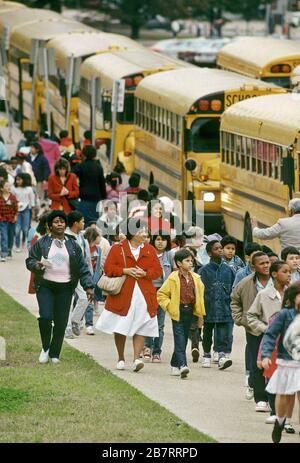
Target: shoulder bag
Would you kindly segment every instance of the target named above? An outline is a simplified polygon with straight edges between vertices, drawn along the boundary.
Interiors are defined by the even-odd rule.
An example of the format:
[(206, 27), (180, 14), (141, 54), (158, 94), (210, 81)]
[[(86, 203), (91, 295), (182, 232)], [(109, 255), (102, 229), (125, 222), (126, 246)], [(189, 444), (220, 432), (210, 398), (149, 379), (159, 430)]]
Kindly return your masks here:
[[(96, 285), (105, 293), (109, 295), (115, 295), (119, 294), (124, 283), (126, 279), (126, 275), (123, 275), (119, 277), (108, 277), (107, 275), (103, 274)], [(121, 247), (121, 251), (123, 256), (124, 262), (125, 267), (126, 267), (126, 263), (124, 251), (122, 244)]]

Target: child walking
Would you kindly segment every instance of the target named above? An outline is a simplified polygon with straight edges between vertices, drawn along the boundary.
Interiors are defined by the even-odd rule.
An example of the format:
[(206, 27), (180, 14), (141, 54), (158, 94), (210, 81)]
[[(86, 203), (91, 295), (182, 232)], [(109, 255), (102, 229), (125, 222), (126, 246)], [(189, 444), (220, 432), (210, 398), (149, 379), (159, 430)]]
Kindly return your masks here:
[(262, 343), (262, 364), (263, 368), (268, 368), (271, 364), (271, 356), (276, 344), (277, 337), (280, 336), (277, 351), (277, 368), (270, 380), (265, 391), (272, 394), (276, 394), (275, 409), (276, 407), (276, 419), (272, 433), (272, 439), (274, 443), (280, 443), (282, 432), (284, 428), (286, 419), (291, 406), (291, 403), (294, 399), (294, 395), (296, 392), (300, 402), (300, 362), (293, 359), (283, 345), (283, 339), (288, 328), (300, 311), (300, 281), (294, 283), (285, 291), (281, 310), (277, 313), (275, 318), (265, 333)]
[(7, 257), (11, 257), (14, 237), (15, 225), (17, 219), (18, 209), (18, 203), (16, 198), (11, 192), (11, 184), (7, 181), (0, 181), (0, 229), (1, 251), (0, 261), (4, 263), (7, 259)]
[(232, 346), (232, 337), (233, 323), (230, 305), (230, 296), (235, 276), (233, 270), (222, 260), (223, 254), (222, 244), (217, 240), (213, 240), (207, 243), (206, 248), (207, 252), (210, 257), (210, 263), (204, 266), (199, 272), (205, 288), (204, 294), (206, 311), (206, 316), (204, 320), (203, 337), (203, 350), (204, 352), (202, 366), (208, 369), (211, 365), (211, 351), (213, 330), (215, 330), (215, 345), (214, 349), (218, 354), (218, 364), (220, 371), (232, 366), (232, 362), (229, 358)]
[(221, 244), (223, 248), (223, 259), (231, 268), (234, 272), (235, 275), (240, 269), (241, 269), (245, 267), (245, 266), (244, 262), (240, 259), (240, 257), (236, 255), (237, 241), (234, 237), (227, 235), (222, 238), (221, 243)]
[(172, 272), (157, 293), (157, 299), (160, 307), (167, 312), (172, 320), (172, 324), (174, 341), (174, 351), (171, 360), (171, 376), (180, 376), (183, 380), (189, 373), (189, 369), (187, 363), (186, 350), (189, 332), (194, 315), (201, 317), (205, 316), (204, 298), (203, 300), (204, 291), (204, 287), (200, 277), (195, 273), (191, 271), (194, 264), (192, 253), (184, 248), (175, 253), (174, 260), (179, 270)]
[(16, 252), (21, 252), (21, 239), (21, 231), (23, 235), (22, 238), (23, 243), (26, 243), (31, 221), (31, 212), (34, 208), (35, 204), (35, 198), (33, 190), (31, 186), (30, 178), (29, 174), (23, 174), (21, 173), (16, 175), (14, 185), (13, 192), (17, 199), (18, 203), (18, 215), (15, 230), (15, 236)]
[[(162, 270), (162, 275), (157, 279), (152, 282), (157, 291), (169, 276), (172, 270), (169, 256), (169, 252), (171, 248), (171, 240), (170, 235), (166, 235), (161, 229), (157, 234), (152, 236), (151, 243), (155, 248), (157, 253), (157, 257), (159, 258)], [(157, 363), (161, 363), (161, 354), (164, 335), (165, 311), (160, 307), (158, 307), (157, 318), (158, 322), (159, 336), (155, 338), (149, 337), (145, 337), (145, 340), (143, 352), (144, 361), (149, 363), (152, 355), (152, 362)]]

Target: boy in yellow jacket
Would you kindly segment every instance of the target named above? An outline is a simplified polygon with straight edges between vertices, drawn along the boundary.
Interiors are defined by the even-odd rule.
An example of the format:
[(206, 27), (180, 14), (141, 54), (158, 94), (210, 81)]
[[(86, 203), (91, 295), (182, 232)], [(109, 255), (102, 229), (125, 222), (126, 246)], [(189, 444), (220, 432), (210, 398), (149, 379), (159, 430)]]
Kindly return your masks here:
[(201, 318), (205, 315), (204, 298), (204, 286), (198, 274), (191, 272), (194, 262), (192, 253), (186, 249), (181, 249), (175, 253), (174, 260), (179, 270), (172, 272), (157, 293), (157, 297), (159, 306), (168, 313), (172, 320), (172, 324), (174, 340), (174, 350), (171, 361), (171, 375), (176, 376), (181, 376), (182, 379), (186, 378), (189, 373), (189, 369), (187, 365), (186, 349), (190, 327), (193, 319), (193, 314)]

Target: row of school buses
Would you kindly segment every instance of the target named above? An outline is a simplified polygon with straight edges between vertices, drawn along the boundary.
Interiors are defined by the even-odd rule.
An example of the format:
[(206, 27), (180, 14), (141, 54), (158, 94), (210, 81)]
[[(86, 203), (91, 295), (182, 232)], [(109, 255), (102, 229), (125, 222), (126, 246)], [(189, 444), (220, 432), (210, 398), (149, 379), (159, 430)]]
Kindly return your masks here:
[[(269, 226), (284, 214), (289, 197), (300, 196), (299, 174), (300, 164), (300, 94), (290, 91), (292, 83), (296, 89), (300, 81), (300, 42), (265, 38), (244, 38), (231, 42), (220, 51), (217, 62), (220, 69), (201, 68), (152, 52), (133, 40), (120, 35), (101, 32), (75, 21), (70, 21), (51, 11), (26, 8), (17, 2), (0, 2), (0, 34), (2, 45), (2, 72), (7, 82), (7, 101), (23, 130), (47, 128), (55, 134), (67, 128), (77, 142), (85, 130), (91, 130), (93, 138), (112, 139), (112, 122), (111, 101), (114, 81), (125, 79), (124, 111), (117, 113), (113, 161), (121, 160), (128, 171), (137, 170), (146, 184), (150, 178), (160, 187), (160, 192), (174, 198), (203, 200), (206, 231), (217, 231), (225, 223), (226, 231), (245, 243), (251, 238), (250, 218), (255, 214), (261, 226)], [(196, 206), (196, 214), (204, 213)]]

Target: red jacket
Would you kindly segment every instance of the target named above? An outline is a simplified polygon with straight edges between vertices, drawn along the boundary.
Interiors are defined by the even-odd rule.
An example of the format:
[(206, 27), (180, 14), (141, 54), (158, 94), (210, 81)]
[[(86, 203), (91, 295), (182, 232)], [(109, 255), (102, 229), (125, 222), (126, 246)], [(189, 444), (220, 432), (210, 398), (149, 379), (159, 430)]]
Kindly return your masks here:
[[(68, 199), (74, 199), (78, 198), (79, 194), (79, 190), (77, 178), (76, 174), (70, 173), (67, 177), (65, 185), (62, 184), (61, 180), (59, 176), (55, 174), (49, 176), (48, 181), (48, 196), (52, 201), (51, 205), (51, 209), (58, 210), (64, 210), (65, 213), (68, 213), (72, 211), (72, 209), (69, 204)], [(69, 196), (60, 196), (60, 193), (63, 187), (64, 186), (69, 190)]]
[[(107, 310), (122, 316), (126, 316), (130, 307), (135, 283), (137, 281), (138, 284), (146, 301), (149, 314), (151, 318), (157, 315), (157, 310), (158, 306), (155, 288), (151, 281), (159, 278), (162, 272), (161, 265), (154, 247), (149, 244), (145, 243), (143, 248), (141, 248), (138, 260), (136, 261), (130, 250), (129, 244), (127, 238), (123, 241), (113, 245), (106, 259), (104, 266), (104, 271), (107, 276), (112, 277), (122, 276), (123, 272), (123, 268), (128, 268), (138, 266), (148, 273), (144, 278), (140, 278), (137, 280), (130, 276), (127, 276), (125, 281), (119, 294), (113, 296), (108, 294), (105, 306)], [(124, 261), (120, 246), (123, 246), (126, 262), (126, 267), (124, 267)]]

